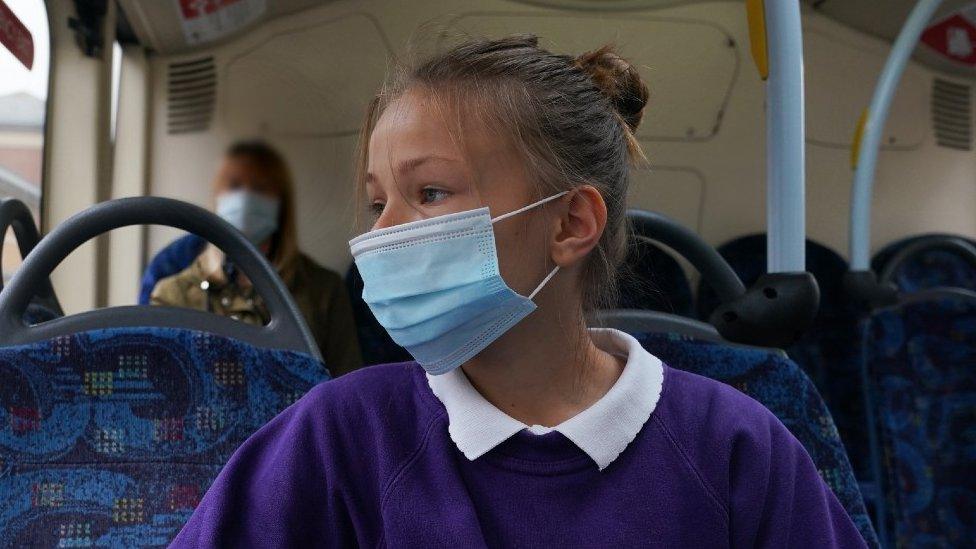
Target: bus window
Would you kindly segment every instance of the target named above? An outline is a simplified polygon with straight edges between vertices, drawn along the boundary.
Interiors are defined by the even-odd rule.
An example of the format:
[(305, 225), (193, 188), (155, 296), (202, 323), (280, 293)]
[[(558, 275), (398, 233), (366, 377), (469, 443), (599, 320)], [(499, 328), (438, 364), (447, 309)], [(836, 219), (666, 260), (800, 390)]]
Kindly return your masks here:
[[(41, 206), (44, 129), (49, 67), (49, 44), (47, 15), (44, 0), (0, 0), (0, 23), (11, 32), (6, 32), (0, 41), (0, 143), (0, 198), (16, 198), (28, 205), (37, 221)], [(2, 270), (5, 282), (20, 263), (21, 259), (12, 231), (2, 236)]]

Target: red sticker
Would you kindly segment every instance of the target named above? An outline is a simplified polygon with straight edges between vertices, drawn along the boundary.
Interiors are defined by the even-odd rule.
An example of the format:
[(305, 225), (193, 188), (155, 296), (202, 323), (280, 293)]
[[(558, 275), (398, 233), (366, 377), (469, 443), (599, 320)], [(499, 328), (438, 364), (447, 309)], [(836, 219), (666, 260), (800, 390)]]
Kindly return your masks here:
[(266, 11), (266, 0), (170, 0), (176, 3), (185, 39), (188, 45), (195, 45), (210, 42), (228, 35), (258, 20)]
[(219, 10), (236, 3), (241, 0), (179, 0), (180, 9), (184, 20), (190, 20), (215, 13)]
[(4, 45), (27, 69), (32, 69), (34, 57), (34, 46), (32, 36), (27, 27), (20, 21), (3, 0), (0, 0), (0, 44)]
[(953, 61), (969, 65), (976, 66), (976, 26), (970, 19), (962, 14), (956, 14), (927, 28), (921, 37), (921, 41), (943, 56)]

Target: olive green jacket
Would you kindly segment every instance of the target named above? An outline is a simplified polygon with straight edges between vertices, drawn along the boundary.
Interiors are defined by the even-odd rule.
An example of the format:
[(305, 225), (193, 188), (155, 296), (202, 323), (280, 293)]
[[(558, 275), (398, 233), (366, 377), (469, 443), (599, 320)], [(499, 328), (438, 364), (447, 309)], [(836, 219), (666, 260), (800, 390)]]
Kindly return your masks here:
[[(349, 372), (363, 366), (349, 297), (340, 275), (321, 266), (303, 254), (299, 258), (292, 283), (288, 285), (295, 302), (305, 319), (319, 347), (326, 365), (334, 377)], [(227, 281), (222, 269), (213, 266), (223, 264), (221, 252), (209, 246), (188, 268), (157, 283), (151, 294), (151, 304), (190, 308), (212, 312), (253, 324), (265, 324), (269, 319), (267, 308), (247, 280), (241, 283)]]

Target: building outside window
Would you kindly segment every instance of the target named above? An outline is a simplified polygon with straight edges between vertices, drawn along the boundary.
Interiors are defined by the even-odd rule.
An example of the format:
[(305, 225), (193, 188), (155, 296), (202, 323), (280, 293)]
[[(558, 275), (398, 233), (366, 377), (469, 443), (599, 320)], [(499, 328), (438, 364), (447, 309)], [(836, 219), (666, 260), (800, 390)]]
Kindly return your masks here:
[[(41, 203), (44, 131), (49, 65), (49, 33), (46, 9), (43, 0), (0, 0), (0, 22), (5, 30), (0, 39), (0, 199), (15, 198), (27, 204), (38, 222)], [(0, 235), (3, 239), (2, 254), (2, 271), (5, 284), (22, 260), (11, 229), (5, 235)]]

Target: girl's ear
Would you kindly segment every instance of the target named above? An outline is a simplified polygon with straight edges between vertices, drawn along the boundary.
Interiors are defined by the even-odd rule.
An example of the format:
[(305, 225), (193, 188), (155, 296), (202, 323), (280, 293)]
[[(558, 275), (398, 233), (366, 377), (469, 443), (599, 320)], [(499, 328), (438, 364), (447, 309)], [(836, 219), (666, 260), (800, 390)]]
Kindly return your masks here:
[(600, 192), (592, 185), (583, 185), (572, 190), (563, 200), (567, 202), (559, 215), (555, 220), (556, 225), (552, 245), (552, 260), (562, 268), (577, 266), (598, 244), (605, 228), (607, 219), (607, 207)]

